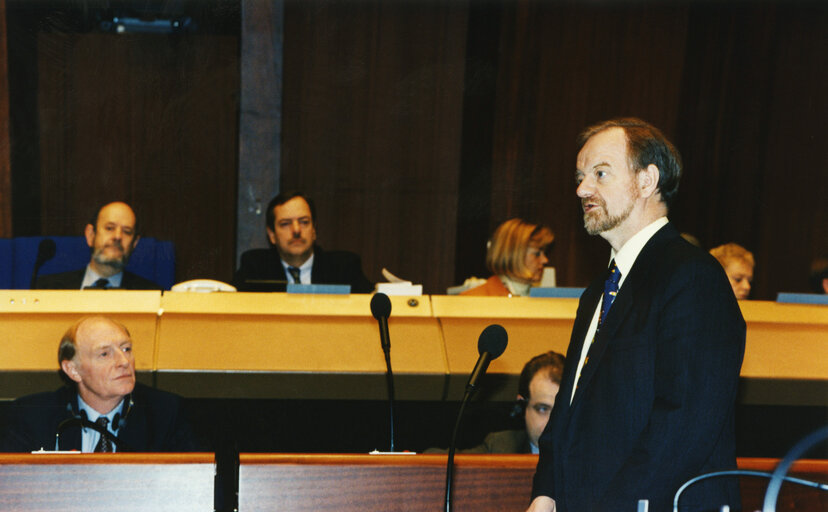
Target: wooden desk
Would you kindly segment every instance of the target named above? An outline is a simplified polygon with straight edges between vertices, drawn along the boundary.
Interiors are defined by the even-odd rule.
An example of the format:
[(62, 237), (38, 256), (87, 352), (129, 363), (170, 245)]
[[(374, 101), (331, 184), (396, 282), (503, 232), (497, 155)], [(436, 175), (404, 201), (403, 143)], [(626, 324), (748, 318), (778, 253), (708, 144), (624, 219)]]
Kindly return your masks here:
[[(294, 511), (336, 510), (342, 512), (355, 511), (440, 511), (444, 501), (446, 455), (300, 455), (240, 454), (239, 512), (270, 511), (277, 502), (282, 509)], [(530, 501), (532, 480), (537, 460), (536, 455), (457, 455), (453, 497), (454, 506), (456, 511), (523, 511)], [(785, 483), (780, 494), (777, 510), (828, 510), (828, 493), (792, 484)], [(743, 509), (747, 511), (761, 510), (769, 479), (754, 477), (738, 477), (740, 481)], [(794, 463), (790, 475), (816, 481), (828, 481), (828, 460), (803, 460)], [(780, 460), (744, 458), (737, 460), (739, 469), (772, 472)]]
[(70, 325), (84, 315), (103, 314), (122, 322), (129, 330), (132, 335), (137, 372), (150, 372), (155, 368), (153, 364), (161, 291), (39, 290), (0, 290), (0, 313), (3, 317), (0, 330), (0, 398), (10, 398), (38, 391), (55, 389), (60, 383), (57, 374), (58, 369), (57, 352), (60, 339)]
[[(162, 297), (163, 313), (159, 329), (157, 358), (158, 384), (189, 396), (239, 396), (238, 386), (246, 387), (243, 396), (261, 398), (343, 398), (384, 399), (387, 395), (384, 383), (385, 365), (377, 323), (370, 311), (371, 295), (317, 295), (270, 293), (218, 293), (206, 294), (169, 292)], [(441, 399), (447, 370), (439, 323), (432, 315), (430, 297), (391, 297), (392, 313), (389, 323), (392, 367), (397, 378), (397, 395), (400, 399), (413, 398)], [(255, 386), (245, 386), (245, 382), (255, 382)]]
[[(375, 319), (370, 314), (370, 295), (315, 295), (272, 293), (209, 293), (104, 291), (0, 291), (0, 313), (5, 314), (0, 329), (0, 399), (57, 387), (56, 347), (61, 334), (80, 315), (100, 312), (124, 321), (133, 335), (139, 380), (191, 397), (244, 398), (385, 399), (385, 366)], [(397, 397), (402, 400), (459, 400), (478, 356), (477, 343), (482, 329), (495, 322), (506, 327), (510, 340), (506, 352), (490, 364), (481, 399), (505, 401), (513, 400), (521, 367), (531, 357), (551, 349), (565, 354), (577, 306), (577, 299), (434, 296), (393, 297), (389, 327)], [(741, 404), (828, 406), (828, 307), (755, 301), (739, 302), (747, 323), (747, 347), (742, 371)]]
[[(777, 510), (784, 511), (828, 511), (828, 493), (786, 482), (782, 485), (777, 501)], [(751, 511), (762, 510), (764, 502), (764, 496), (770, 480), (766, 478), (756, 477), (740, 477), (740, 486), (742, 501), (742, 509), (747, 512)], [(828, 460), (800, 460), (795, 462), (789, 471), (789, 475), (817, 482), (828, 482)], [(772, 473), (778, 464), (780, 459), (754, 458), (738, 458), (737, 463), (739, 469), (769, 472)]]
[(102, 510), (123, 512), (136, 511), (204, 512), (214, 510), (214, 492), (215, 460), (213, 454), (0, 454), (0, 509), (5, 511), (52, 512), (58, 510), (65, 512), (85, 512), (91, 510)]
[[(279, 509), (295, 512), (326, 510), (363, 512), (378, 511), (431, 512), (444, 509), (446, 455), (300, 455), (240, 454), (239, 512), (272, 511), (277, 503)], [(538, 457), (530, 455), (457, 455), (453, 487), (453, 505), (457, 512), (515, 511), (524, 510), (530, 501), (532, 477)]]

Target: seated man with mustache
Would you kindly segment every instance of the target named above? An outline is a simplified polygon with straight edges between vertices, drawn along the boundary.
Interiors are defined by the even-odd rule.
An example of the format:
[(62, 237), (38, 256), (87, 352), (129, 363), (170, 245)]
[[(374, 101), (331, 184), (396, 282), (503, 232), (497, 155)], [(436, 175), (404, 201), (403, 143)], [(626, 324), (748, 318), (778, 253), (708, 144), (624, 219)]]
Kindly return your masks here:
[(240, 291), (283, 291), (287, 283), (304, 284), (326, 284), (349, 285), (352, 293), (372, 293), (374, 286), (363, 273), (360, 256), (348, 251), (325, 251), (316, 243), (317, 235), (316, 213), (313, 201), (307, 196), (298, 192), (285, 192), (274, 197), (266, 207), (266, 231), (270, 249), (251, 249), (242, 254), (240, 264), (233, 278), (233, 285)]
[(100, 208), (93, 223), (87, 224), (84, 233), (91, 252), (90, 263), (84, 268), (67, 272), (42, 276), (37, 279), (34, 288), (41, 289), (108, 289), (115, 288), (137, 290), (161, 290), (160, 286), (153, 282), (130, 272), (124, 269), (139, 239), (136, 228), (136, 216), (131, 207), (124, 202), (112, 202)]

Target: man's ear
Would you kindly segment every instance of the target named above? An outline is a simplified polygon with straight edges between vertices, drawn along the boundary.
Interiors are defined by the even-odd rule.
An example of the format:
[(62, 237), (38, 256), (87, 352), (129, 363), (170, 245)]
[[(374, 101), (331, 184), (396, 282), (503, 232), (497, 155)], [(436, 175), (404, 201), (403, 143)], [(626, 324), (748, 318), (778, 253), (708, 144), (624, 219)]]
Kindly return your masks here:
[(87, 243), (90, 248), (93, 247), (94, 240), (95, 234), (95, 227), (91, 224), (87, 224), (85, 228), (84, 233)]
[(72, 380), (78, 383), (82, 382), (81, 381), (81, 377), (78, 371), (76, 363), (72, 360), (62, 360), (61, 363), (61, 368), (66, 375)]
[(138, 243), (140, 239), (140, 235), (135, 235), (132, 242), (131, 246), (131, 250), (134, 250)]
[(266, 228), (268, 238), (271, 244), (275, 246), (279, 245), (278, 244), (278, 241), (275, 232), (269, 227)]
[(636, 178), (638, 183), (641, 197), (653, 197), (658, 191), (658, 187), (660, 174), (657, 166), (653, 164), (649, 164), (647, 167), (637, 172)]

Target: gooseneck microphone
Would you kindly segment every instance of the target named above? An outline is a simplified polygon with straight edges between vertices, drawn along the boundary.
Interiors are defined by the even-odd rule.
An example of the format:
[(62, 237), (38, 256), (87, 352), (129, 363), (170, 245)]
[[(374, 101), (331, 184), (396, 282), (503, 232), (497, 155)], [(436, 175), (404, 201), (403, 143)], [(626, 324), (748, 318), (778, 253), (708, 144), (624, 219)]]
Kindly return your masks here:
[[(72, 416), (62, 421), (58, 426), (56, 430), (55, 443), (56, 449), (60, 449), (60, 436), (63, 431), (72, 426), (78, 426), (91, 429), (96, 431), (107, 438), (113, 443), (118, 446), (119, 451), (128, 451), (128, 445), (122, 440), (108, 430), (97, 424), (88, 420), (85, 411), (81, 411), (80, 414), (75, 414), (72, 410), (71, 405), (67, 405), (67, 409)], [(117, 417), (112, 423), (115, 424), (120, 421)]]
[(388, 318), (391, 312), (391, 304), (390, 300), (386, 294), (380, 292), (373, 295), (370, 304), (371, 311), (374, 318), (378, 321), (381, 345), (384, 353), (386, 365), (386, 376), (389, 399), (390, 423), (390, 451), (395, 452), (394, 431), (394, 404), (395, 398), (393, 376), (390, 355), (390, 338), (388, 328)]
[(34, 289), (36, 279), (41, 268), (44, 264), (55, 256), (56, 252), (56, 244), (54, 240), (50, 238), (45, 238), (39, 243), (30, 283), (30, 289)]
[(465, 407), (477, 387), (477, 383), (485, 373), (491, 361), (502, 355), (506, 348), (508, 340), (507, 332), (503, 327), (497, 324), (492, 324), (485, 328), (481, 334), (478, 341), (479, 358), (469, 378), (453, 431), (448, 453), (445, 496), (445, 510), (448, 512), (452, 511), (451, 494), (451, 489), (453, 477), (453, 465), (456, 446), (456, 439)]

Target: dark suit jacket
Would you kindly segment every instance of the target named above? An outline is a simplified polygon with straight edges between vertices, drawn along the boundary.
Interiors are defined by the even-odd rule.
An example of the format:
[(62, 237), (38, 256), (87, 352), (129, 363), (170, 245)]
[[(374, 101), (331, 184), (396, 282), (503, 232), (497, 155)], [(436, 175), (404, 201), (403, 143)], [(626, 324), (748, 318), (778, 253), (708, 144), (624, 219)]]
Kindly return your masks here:
[[(519, 429), (517, 430), (508, 430), (493, 432), (487, 434), (482, 444), (470, 448), (459, 450), (456, 452), (467, 454), (531, 454), (531, 446), (525, 429)], [(431, 454), (447, 453), (448, 449), (442, 448), (428, 448), (422, 453)]]
[[(360, 258), (356, 254), (345, 251), (324, 251), (320, 246), (314, 246), (314, 260), (311, 272), (311, 283), (318, 284), (342, 284), (351, 285), (351, 293), (372, 293), (374, 286), (363, 273)], [(286, 281), (287, 277), (278, 252), (275, 248), (249, 250), (242, 254), (240, 267), (236, 272), (233, 279), (233, 285), (240, 291), (251, 291), (251, 287), (244, 282), (248, 279)]]
[[(198, 447), (188, 424), (181, 413), (179, 397), (137, 383), (132, 394), (133, 406), (126, 412), (128, 398), (122, 410), (122, 416), (126, 413), (125, 421), (117, 436), (126, 443), (126, 447), (117, 446), (119, 451), (154, 452), (177, 452), (196, 451)], [(28, 452), (41, 449), (54, 450), (57, 430), (62, 421), (78, 415), (77, 394), (73, 388), (63, 387), (55, 391), (25, 396), (16, 400), (11, 407), (7, 429), (0, 442), (0, 452)], [(81, 428), (75, 424), (60, 432), (60, 450), (81, 450)]]
[[(40, 276), (36, 280), (34, 289), (48, 289), (63, 290), (80, 289), (86, 271), (86, 267), (79, 270)], [(160, 290), (162, 289), (158, 284), (125, 270), (123, 274), (121, 285), (121, 289), (136, 290)]]
[(531, 453), (531, 446), (525, 429), (508, 430), (489, 433), (485, 438), (482, 444), (466, 450), (462, 450), (462, 453), (503, 454), (527, 454)]
[[(532, 494), (554, 497), (559, 512), (635, 511), (639, 499), (649, 499), (649, 510), (671, 510), (674, 493), (686, 480), (703, 473), (735, 467), (734, 408), (745, 341), (745, 324), (731, 288), (721, 266), (705, 252), (684, 241), (670, 223), (658, 231), (642, 249), (621, 288), (591, 348), (573, 400), (569, 400), (586, 331), (603, 291), (604, 275), (594, 281), (580, 299), (567, 356), (562, 385), (547, 427), (540, 439), (540, 456)], [(724, 504), (739, 508), (739, 494), (736, 479), (711, 479), (687, 489), (680, 502), (681, 510), (717, 510)]]

